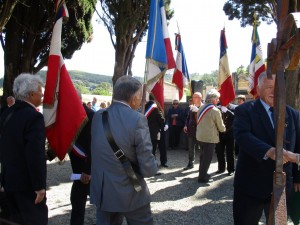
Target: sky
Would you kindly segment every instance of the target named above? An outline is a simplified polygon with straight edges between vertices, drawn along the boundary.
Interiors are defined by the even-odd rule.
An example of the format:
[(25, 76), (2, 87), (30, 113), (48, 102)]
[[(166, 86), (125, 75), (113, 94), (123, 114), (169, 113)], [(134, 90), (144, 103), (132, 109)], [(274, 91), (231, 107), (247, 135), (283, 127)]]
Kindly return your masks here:
[[(176, 60), (175, 41), (175, 37), (174, 33), (177, 33), (179, 28), (187, 63), (188, 70), (190, 74), (195, 73), (204, 74), (218, 69), (219, 62), (220, 48), (219, 42), (220, 38), (220, 32), (225, 26), (225, 32), (228, 46), (227, 53), (231, 72), (235, 72), (237, 68), (242, 65), (246, 67), (249, 65), (252, 45), (251, 41), (251, 37), (253, 26), (248, 26), (242, 29), (238, 20), (228, 21), (222, 8), (226, 0), (183, 0), (171, 0), (171, 8), (175, 11), (174, 16), (169, 22), (169, 34), (173, 50), (174, 57)], [(109, 34), (104, 25), (96, 22), (97, 17), (96, 14), (93, 18), (94, 33), (92, 42), (83, 44), (82, 48), (75, 52), (71, 60), (64, 60), (68, 70), (77, 70), (104, 75), (112, 76), (114, 67), (114, 61), (115, 53), (110, 38)], [(133, 62), (132, 71), (134, 76), (144, 76), (145, 64), (146, 45), (147, 35), (145, 35), (141, 43), (138, 44)], [(268, 25), (262, 22), (258, 29), (264, 58), (267, 58), (267, 45), (272, 39), (276, 37), (276, 24)], [(0, 71), (3, 71), (3, 62), (0, 61)], [(3, 59), (3, 53), (4, 52), (0, 52), (0, 59)]]

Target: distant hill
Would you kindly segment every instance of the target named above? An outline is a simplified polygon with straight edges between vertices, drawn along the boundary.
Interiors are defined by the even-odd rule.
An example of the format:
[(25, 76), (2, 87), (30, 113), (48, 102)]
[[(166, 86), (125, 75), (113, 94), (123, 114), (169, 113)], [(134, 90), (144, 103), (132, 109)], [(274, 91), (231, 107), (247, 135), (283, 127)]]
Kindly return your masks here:
[[(89, 85), (90, 86), (96, 86), (103, 82), (106, 82), (111, 84), (112, 86), (112, 76), (102, 75), (80, 71), (74, 70), (70, 70), (68, 71), (73, 82), (77, 81), (82, 82)], [(45, 83), (46, 77), (46, 71), (44, 70), (42, 70), (37, 73), (38, 74), (39, 74)], [(0, 87), (3, 87), (3, 78), (0, 78)], [(134, 77), (137, 79), (141, 82), (143, 82), (143, 78), (141, 77)]]
[[(74, 70), (68, 70), (69, 73), (73, 82), (79, 82), (84, 84), (85, 86), (93, 88), (99, 85), (100, 83), (105, 82), (110, 83), (112, 86), (112, 76), (104, 75), (97, 74), (80, 71)], [(191, 81), (192, 80), (200, 80), (203, 76), (204, 75), (194, 74), (190, 74)], [(46, 78), (46, 70), (42, 70), (37, 73), (40, 75), (44, 82), (45, 82)], [(165, 81), (171, 83), (173, 74), (169, 74), (171, 73), (165, 75)], [(144, 82), (144, 78), (142, 77), (134, 77), (137, 79), (142, 83)], [(0, 87), (3, 87), (3, 78), (0, 78)]]

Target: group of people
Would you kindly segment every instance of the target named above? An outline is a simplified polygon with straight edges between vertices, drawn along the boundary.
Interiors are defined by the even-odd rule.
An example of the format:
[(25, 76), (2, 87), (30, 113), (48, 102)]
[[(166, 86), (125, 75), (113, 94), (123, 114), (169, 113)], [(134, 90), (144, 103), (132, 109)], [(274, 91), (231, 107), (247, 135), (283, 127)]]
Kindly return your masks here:
[[(83, 104), (89, 121), (85, 126), (69, 154), (73, 172), (81, 174), (80, 179), (73, 182), (71, 193), (71, 224), (83, 224), (86, 200), (89, 193), (92, 204), (96, 205), (96, 213), (97, 225), (122, 224), (123, 218), (131, 225), (153, 225), (153, 218), (150, 205), (150, 193), (144, 178), (157, 175), (158, 165), (155, 159), (156, 148), (162, 138), (163, 130), (174, 128), (172, 132), (176, 133), (177, 125), (183, 126), (189, 141), (189, 155), (186, 170), (194, 167), (195, 148), (200, 148), (200, 160), (198, 182), (208, 183), (211, 177), (207, 172), (213, 156), (213, 151), (217, 152), (220, 173), (225, 171), (224, 161), (219, 161), (219, 157), (224, 157), (223, 149), (233, 145), (232, 141), (221, 143), (223, 136), (226, 141), (232, 134), (239, 148), (236, 170), (227, 159), (227, 169), (229, 174), (235, 170), (234, 185), (233, 213), (235, 225), (251, 225), (258, 224), (263, 211), (268, 219), (273, 187), (273, 173), (275, 169), (275, 130), (276, 122), (273, 118), (274, 96), (274, 76), (271, 80), (263, 73), (259, 76), (257, 91), (259, 98), (242, 104), (234, 109), (234, 119), (232, 120), (233, 113), (229, 106), (217, 107), (221, 95), (217, 90), (207, 91), (203, 104), (201, 93), (195, 92), (192, 98), (194, 104), (190, 106), (185, 124), (179, 124), (177, 108), (170, 112), (169, 121), (165, 122), (152, 96), (146, 107), (145, 114), (138, 112), (142, 99), (142, 84), (130, 76), (121, 76), (114, 85), (113, 94), (113, 101), (110, 107), (95, 112)], [(48, 221), (48, 210), (46, 202), (46, 178), (45, 131), (43, 115), (35, 109), (42, 103), (43, 94), (42, 90), (43, 84), (38, 76), (22, 74), (15, 79), (13, 88), (15, 103), (3, 111), (0, 118), (0, 141), (1, 183), (9, 203), (9, 220), (16, 223), (30, 225), (38, 224), (45, 225)], [(286, 175), (286, 189), (288, 212), (293, 191), (300, 191), (300, 123), (299, 112), (287, 105), (283, 155), (284, 171)], [(161, 156), (161, 165), (167, 166), (165, 157)], [(174, 147), (178, 144), (174, 138)]]
[(96, 97), (93, 97), (93, 99), (91, 103), (90, 101), (86, 103), (86, 106), (94, 111), (98, 111), (99, 109), (103, 109), (108, 107), (110, 106), (110, 102), (101, 102), (99, 106), (97, 105), (97, 101), (98, 101)]

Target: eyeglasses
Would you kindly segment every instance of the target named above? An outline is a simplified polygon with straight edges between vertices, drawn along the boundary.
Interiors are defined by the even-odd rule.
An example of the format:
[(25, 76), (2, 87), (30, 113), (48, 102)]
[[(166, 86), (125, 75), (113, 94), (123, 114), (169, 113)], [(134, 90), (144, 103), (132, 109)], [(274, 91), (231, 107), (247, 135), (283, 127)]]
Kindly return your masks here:
[(173, 103), (173, 105), (178, 105), (178, 103)]

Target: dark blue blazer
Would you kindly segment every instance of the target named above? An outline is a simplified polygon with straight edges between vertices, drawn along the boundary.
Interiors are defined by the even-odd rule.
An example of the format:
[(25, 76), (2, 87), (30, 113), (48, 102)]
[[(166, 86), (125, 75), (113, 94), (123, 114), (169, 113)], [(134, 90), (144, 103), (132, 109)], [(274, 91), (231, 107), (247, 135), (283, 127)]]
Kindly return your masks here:
[(5, 119), (13, 109), (15, 111), (5, 126), (2, 131), (2, 136), (0, 139), (0, 158), (2, 165), (2, 180), (5, 190), (9, 192), (24, 191), (35, 191), (43, 189), (46, 189), (46, 167), (45, 144), (45, 128), (43, 115), (39, 112), (37, 112), (35, 108), (27, 103), (22, 101), (17, 101), (14, 105), (6, 110), (1, 115), (1, 119)]
[[(157, 140), (157, 136), (161, 129), (164, 125), (164, 119), (162, 114), (159, 110), (158, 108), (155, 108), (147, 117), (150, 134), (151, 140)], [(145, 113), (151, 107), (154, 102), (153, 101), (149, 101), (145, 106)]]
[[(275, 147), (275, 132), (268, 115), (260, 100), (250, 101), (239, 106), (235, 109), (234, 130), (234, 136), (240, 148), (236, 169), (234, 184), (235, 190), (254, 197), (265, 199), (271, 196), (273, 189), (273, 173), (275, 170), (275, 161), (269, 159), (265, 160), (263, 159), (266, 153), (271, 147)], [(300, 122), (299, 113), (287, 105), (286, 110), (284, 144), (284, 148), (290, 151), (300, 153)], [(286, 172), (287, 182), (287, 191), (290, 191), (293, 183), (300, 183), (300, 171), (298, 171), (296, 164), (288, 163), (284, 165), (284, 171)]]

